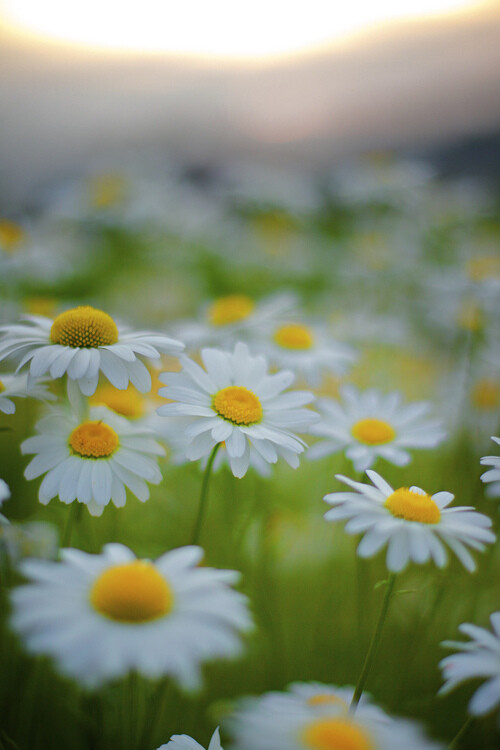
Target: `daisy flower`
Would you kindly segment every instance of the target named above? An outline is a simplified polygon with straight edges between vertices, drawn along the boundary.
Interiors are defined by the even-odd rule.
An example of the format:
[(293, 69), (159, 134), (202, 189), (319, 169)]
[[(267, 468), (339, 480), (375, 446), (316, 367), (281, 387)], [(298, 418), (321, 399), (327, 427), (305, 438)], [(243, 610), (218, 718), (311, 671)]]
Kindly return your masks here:
[[(481, 476), (481, 480), (489, 485), (486, 489), (486, 493), (488, 497), (500, 497), (500, 456), (485, 456), (480, 459), (481, 465), (489, 466), (493, 467), (485, 472)], [(498, 445), (500, 445), (500, 438), (493, 436), (490, 438)]]
[(77, 381), (82, 392), (88, 397), (95, 392), (100, 371), (116, 388), (125, 389), (130, 381), (141, 393), (151, 390), (151, 377), (149, 371), (136, 355), (159, 360), (160, 353), (177, 354), (183, 350), (183, 344), (164, 335), (145, 332), (134, 333), (119, 329), (113, 319), (106, 313), (89, 306), (81, 306), (61, 313), (55, 320), (40, 316), (25, 316), (27, 321), (20, 324), (3, 327), (4, 337), (0, 345), (0, 360), (14, 355), (19, 361), (18, 369), (29, 363), (30, 378), (39, 378), (48, 372), (53, 379), (61, 377), (66, 373), (70, 379)]
[(308, 456), (313, 459), (320, 458), (344, 450), (346, 457), (352, 461), (356, 471), (363, 471), (372, 466), (379, 457), (399, 466), (403, 466), (409, 463), (411, 459), (408, 448), (434, 448), (446, 437), (438, 421), (422, 419), (429, 409), (429, 403), (421, 402), (402, 405), (400, 393), (396, 392), (384, 396), (374, 388), (361, 393), (353, 386), (345, 386), (339, 390), (344, 403), (339, 403), (327, 397), (317, 401), (323, 420), (311, 429), (310, 433), (327, 439), (317, 443), (309, 449)]
[(334, 686), (298, 684), (290, 686), (287, 692), (269, 692), (258, 698), (245, 698), (238, 702), (235, 712), (227, 719), (227, 727), (235, 739), (232, 746), (238, 750), (337, 750), (341, 749), (358, 750), (399, 750), (406, 747), (415, 750), (434, 750), (442, 746), (427, 739), (417, 724), (406, 720), (390, 718), (384, 711), (363, 698), (360, 702), (355, 715), (348, 710), (353, 693), (352, 688), (338, 688)]
[(238, 572), (199, 567), (204, 551), (198, 547), (184, 547), (165, 553), (154, 562), (136, 558), (131, 550), (121, 544), (107, 544), (98, 556), (75, 549), (63, 549), (60, 562), (25, 559), (20, 566), (21, 572), (30, 582), (13, 590), (11, 626), (23, 639), (28, 652), (53, 656), (60, 672), (91, 689), (134, 670), (154, 680), (168, 674), (185, 690), (200, 688), (200, 665), (207, 660), (237, 657), (241, 649), (239, 633), (252, 627), (245, 597), (229, 587), (239, 579)]
[(455, 497), (449, 492), (439, 492), (431, 496), (419, 487), (401, 487), (395, 490), (375, 471), (366, 471), (374, 486), (354, 481), (342, 475), (336, 475), (337, 479), (355, 490), (355, 492), (334, 492), (325, 496), (324, 500), (334, 507), (325, 514), (325, 519), (329, 521), (348, 520), (345, 529), (350, 534), (365, 534), (358, 547), (358, 556), (371, 557), (388, 543), (386, 563), (389, 571), (398, 572), (405, 568), (410, 560), (422, 565), (432, 559), (438, 567), (444, 567), (447, 561), (447, 553), (443, 542), (454, 552), (467, 570), (474, 572), (476, 565), (466, 546), (483, 552), (486, 543), (495, 542), (495, 536), (488, 528), (493, 524), (488, 517), (475, 511), (472, 507), (447, 507)]
[[(160, 746), (157, 750), (205, 750), (200, 744), (190, 737), (186, 735), (173, 735), (169, 742)], [(219, 729), (217, 727), (211, 739), (207, 750), (223, 750), (220, 741)]]
[(289, 368), (303, 376), (310, 386), (316, 387), (320, 384), (323, 374), (332, 373), (336, 375), (344, 375), (356, 358), (354, 350), (347, 345), (337, 342), (320, 325), (306, 325), (302, 323), (288, 323), (272, 327), (269, 339), (263, 346), (272, 363), (280, 367)]
[(472, 715), (479, 716), (487, 714), (496, 708), (500, 707), (500, 612), (494, 612), (490, 618), (493, 632), (469, 623), (461, 624), (458, 629), (470, 638), (469, 642), (451, 641), (446, 641), (441, 644), (447, 648), (457, 649), (463, 653), (455, 653), (441, 660), (439, 665), (442, 671), (445, 682), (438, 694), (446, 694), (465, 681), (477, 678), (489, 678), (474, 694), (467, 708)]
[(55, 413), (45, 417), (37, 423), (36, 428), (39, 434), (24, 441), (21, 445), (21, 453), (26, 454), (36, 454), (23, 472), (29, 481), (46, 473), (39, 490), (39, 501), (45, 505), (56, 495), (63, 503), (70, 503), (76, 500), (87, 505), (90, 513), (96, 516), (101, 515), (105, 506), (111, 501), (117, 508), (125, 505), (127, 487), (142, 503), (149, 498), (149, 490), (146, 482), (158, 484), (162, 478), (155, 458), (164, 454), (164, 449), (154, 440), (150, 431), (137, 427), (124, 418), (112, 413), (104, 407), (94, 407), (90, 411), (88, 420), (81, 422), (73, 414)]
[(232, 294), (213, 300), (204, 307), (200, 321), (181, 322), (176, 329), (176, 335), (182, 339), (190, 349), (196, 349), (203, 344), (219, 344), (230, 345), (244, 338), (251, 332), (255, 335), (256, 331), (264, 332), (268, 326), (281, 320), (284, 315), (288, 316), (298, 302), (293, 294), (284, 292), (272, 295), (262, 300), (257, 301), (245, 294)]
[(35, 398), (39, 400), (55, 400), (56, 396), (48, 391), (46, 384), (39, 382), (32, 384), (30, 388), (28, 385), (28, 378), (26, 374), (6, 374), (2, 373), (0, 379), (0, 411), (6, 414), (13, 414), (16, 408), (12, 398), (24, 398), (28, 397)]
[(162, 416), (184, 417), (185, 435), (189, 442), (186, 451), (186, 457), (193, 461), (209, 454), (217, 444), (224, 443), (233, 476), (244, 477), (249, 466), (251, 445), (269, 463), (275, 463), (281, 455), (293, 469), (299, 465), (298, 454), (303, 452), (305, 443), (290, 430), (306, 431), (317, 418), (316, 413), (302, 407), (314, 400), (313, 394), (306, 391), (283, 392), (295, 379), (290, 371), (282, 371), (271, 375), (267, 374), (267, 363), (263, 356), (252, 357), (246, 345), (238, 342), (233, 353), (212, 349), (202, 349), (201, 356), (205, 370), (187, 357), (181, 357), (182, 373), (161, 373), (160, 380), (168, 386), (159, 390), (160, 395), (173, 401), (158, 408), (157, 413)]

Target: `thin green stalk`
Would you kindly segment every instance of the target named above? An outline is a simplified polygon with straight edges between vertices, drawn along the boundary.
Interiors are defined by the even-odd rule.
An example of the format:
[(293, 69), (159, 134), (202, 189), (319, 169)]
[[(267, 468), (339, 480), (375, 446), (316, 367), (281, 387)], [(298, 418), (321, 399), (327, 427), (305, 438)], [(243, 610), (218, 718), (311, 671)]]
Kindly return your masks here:
[(75, 500), (71, 505), (65, 527), (61, 542), (61, 548), (70, 546), (73, 529), (80, 515), (83, 505), (83, 504)]
[(391, 573), (388, 580), (384, 599), (379, 617), (365, 660), (351, 703), (350, 710), (354, 712), (359, 702), (379, 644), (388, 609), (393, 593), (396, 577), (396, 573)]
[(469, 728), (474, 718), (475, 717), (469, 716), (462, 725), (454, 737), (449, 744), (447, 750), (452, 750), (458, 746), (459, 742)]
[(203, 478), (197, 517), (193, 530), (191, 542), (193, 544), (197, 544), (199, 539), (207, 504), (208, 496), (209, 482), (211, 474), (211, 470), (218, 450), (220, 447), (221, 443), (217, 443), (214, 447), (211, 453), (206, 466)]

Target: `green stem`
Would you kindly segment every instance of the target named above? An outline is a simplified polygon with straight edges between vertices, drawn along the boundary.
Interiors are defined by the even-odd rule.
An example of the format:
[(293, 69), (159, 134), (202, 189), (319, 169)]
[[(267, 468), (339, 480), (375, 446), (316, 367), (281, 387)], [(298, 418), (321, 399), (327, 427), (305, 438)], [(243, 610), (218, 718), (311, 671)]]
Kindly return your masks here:
[(70, 546), (71, 539), (73, 528), (76, 522), (80, 515), (83, 504), (75, 500), (71, 505), (68, 516), (61, 542), (61, 548)]
[(360, 699), (378, 647), (386, 617), (390, 601), (392, 597), (396, 578), (396, 573), (391, 573), (388, 580), (384, 599), (376, 628), (373, 635), (358, 682), (354, 693), (350, 708), (353, 713), (355, 711)]
[(475, 717), (469, 716), (462, 725), (454, 737), (451, 741), (448, 746), (448, 750), (452, 750), (453, 748), (457, 747), (459, 742), (468, 729), (472, 722)]
[(191, 542), (193, 544), (197, 544), (199, 539), (207, 504), (209, 483), (212, 468), (217, 452), (220, 447), (221, 443), (217, 443), (214, 447), (211, 453), (206, 466), (203, 478), (197, 517), (193, 530)]

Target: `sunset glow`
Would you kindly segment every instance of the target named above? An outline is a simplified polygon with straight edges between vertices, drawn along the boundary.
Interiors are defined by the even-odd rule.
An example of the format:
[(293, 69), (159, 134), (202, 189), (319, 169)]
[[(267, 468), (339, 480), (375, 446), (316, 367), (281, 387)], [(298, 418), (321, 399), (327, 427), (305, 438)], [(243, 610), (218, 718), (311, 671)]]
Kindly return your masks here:
[(373, 3), (362, 0), (353, 0), (347, 4), (325, 4), (324, 0), (311, 0), (306, 4), (294, 5), (283, 0), (256, 0), (248, 4), (231, 0), (185, 0), (181, 3), (164, 0), (147, 0), (125, 3), (121, 0), (89, 0), (69, 3), (65, 0), (0, 0), (0, 19), (13, 29), (31, 33), (41, 38), (104, 49), (171, 53), (232, 58), (262, 58), (289, 54), (327, 44), (356, 32), (393, 21), (443, 15), (476, 7), (479, 3), (466, 0), (383, 0)]

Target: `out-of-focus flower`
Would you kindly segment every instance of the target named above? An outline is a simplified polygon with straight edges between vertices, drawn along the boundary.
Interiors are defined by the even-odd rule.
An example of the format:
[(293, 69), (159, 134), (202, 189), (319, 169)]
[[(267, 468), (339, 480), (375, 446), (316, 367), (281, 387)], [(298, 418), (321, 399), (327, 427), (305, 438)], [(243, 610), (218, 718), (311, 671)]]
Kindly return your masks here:
[[(496, 497), (500, 497), (500, 456), (485, 456), (480, 459), (481, 465), (493, 467), (481, 475), (481, 480), (489, 485), (486, 490), (487, 496), (495, 498)], [(500, 438), (493, 436), (490, 438), (498, 445), (500, 445)]]
[(3, 546), (12, 564), (17, 565), (23, 559), (29, 557), (48, 559), (55, 559), (58, 551), (58, 534), (56, 529), (53, 525), (43, 522), (29, 522), (24, 524), (14, 523), (0, 526), (0, 546)]
[(238, 750), (339, 750), (399, 750), (406, 748), (413, 750), (436, 750), (443, 746), (428, 739), (417, 723), (408, 720), (392, 718), (363, 696), (354, 715), (348, 710), (353, 694), (353, 689), (324, 685), (299, 683), (291, 686), (287, 692), (269, 692), (257, 698), (246, 698), (239, 701), (233, 714), (228, 717), (226, 725), (234, 740), (233, 747)]
[(30, 653), (52, 655), (61, 672), (91, 689), (134, 670), (153, 679), (169, 674), (183, 689), (197, 689), (200, 685), (200, 665), (207, 660), (236, 657), (241, 651), (240, 632), (250, 629), (251, 622), (245, 597), (229, 587), (238, 580), (239, 574), (232, 571), (198, 567), (204, 551), (198, 547), (184, 547), (166, 553), (154, 562), (136, 558), (131, 550), (120, 544), (107, 544), (100, 555), (91, 555), (75, 549), (63, 549), (61, 562), (26, 560), (21, 563), (21, 572), (31, 582), (15, 589), (12, 594), (12, 628), (19, 633)]
[(6, 414), (13, 414), (16, 408), (12, 398), (26, 398), (31, 397), (43, 401), (55, 400), (56, 396), (48, 391), (46, 384), (39, 381), (29, 385), (27, 374), (8, 374), (2, 373), (0, 379), (0, 411)]
[(183, 350), (183, 344), (164, 335), (146, 332), (129, 332), (119, 329), (113, 319), (106, 313), (89, 306), (82, 306), (62, 313), (54, 320), (39, 316), (26, 316), (27, 322), (16, 325), (2, 326), (4, 336), (0, 346), (0, 360), (13, 356), (19, 361), (18, 369), (29, 363), (30, 378), (38, 378), (48, 373), (53, 378), (60, 378), (66, 373), (71, 380), (76, 380), (82, 392), (90, 397), (95, 391), (101, 371), (116, 388), (125, 389), (130, 381), (141, 391), (145, 392), (151, 390), (151, 376), (146, 366), (138, 359), (137, 355), (154, 359), (160, 359), (160, 353), (177, 354)]
[(299, 465), (298, 454), (302, 453), (306, 444), (291, 431), (305, 432), (318, 417), (316, 413), (302, 407), (314, 400), (313, 394), (304, 390), (282, 393), (294, 380), (294, 375), (288, 371), (267, 375), (267, 363), (264, 357), (253, 357), (245, 344), (237, 343), (233, 353), (212, 349), (204, 349), (201, 354), (205, 370), (187, 357), (181, 357), (183, 372), (162, 374), (160, 378), (168, 387), (160, 389), (160, 395), (173, 401), (157, 409), (160, 416), (184, 417), (185, 434), (190, 442), (185, 455), (192, 461), (209, 454), (217, 444), (224, 443), (231, 469), (235, 476), (242, 477), (248, 471), (251, 445), (268, 463), (275, 463), (281, 455), (293, 469)]
[(442, 671), (445, 682), (438, 693), (446, 694), (465, 681), (477, 678), (487, 678), (486, 682), (476, 690), (469, 703), (468, 710), (472, 715), (481, 716), (489, 713), (500, 706), (500, 612), (494, 612), (490, 618), (493, 632), (469, 623), (460, 624), (459, 630), (470, 638), (469, 642), (453, 641), (446, 641), (441, 644), (447, 648), (457, 649), (462, 653), (456, 653), (444, 658), (439, 665)]
[(291, 369), (304, 378), (311, 387), (316, 387), (320, 384), (323, 374), (344, 375), (356, 359), (355, 351), (349, 346), (334, 340), (321, 325), (308, 325), (296, 322), (288, 323), (270, 328), (268, 337), (260, 343), (261, 348), (267, 355), (271, 363), (277, 366)]
[(325, 495), (324, 500), (334, 507), (324, 515), (327, 521), (342, 521), (348, 519), (345, 529), (349, 534), (364, 534), (357, 551), (360, 557), (371, 557), (388, 544), (386, 563), (389, 570), (397, 572), (405, 568), (410, 560), (422, 565), (432, 559), (438, 567), (444, 567), (447, 561), (446, 545), (453, 551), (467, 570), (473, 572), (477, 566), (466, 546), (483, 552), (485, 544), (495, 542), (495, 535), (488, 528), (493, 524), (488, 517), (475, 511), (472, 507), (447, 507), (455, 497), (449, 492), (438, 492), (431, 496), (419, 487), (401, 487), (395, 490), (377, 472), (366, 471), (374, 486), (354, 481), (342, 475), (336, 475), (337, 479), (353, 488), (355, 492), (336, 492)]
[(295, 296), (289, 293), (279, 293), (258, 301), (244, 294), (233, 294), (218, 298), (209, 303), (202, 312), (202, 320), (179, 322), (175, 329), (176, 335), (184, 341), (189, 349), (193, 350), (208, 344), (230, 346), (237, 342), (259, 334), (263, 335), (271, 326), (276, 325), (292, 312), (297, 303)]
[(385, 395), (374, 389), (360, 392), (353, 386), (344, 386), (340, 391), (343, 402), (339, 403), (332, 399), (324, 398), (317, 401), (322, 418), (321, 422), (311, 428), (311, 433), (324, 438), (309, 449), (308, 456), (312, 458), (319, 458), (344, 450), (346, 455), (353, 463), (356, 471), (363, 471), (372, 466), (379, 457), (399, 466), (407, 465), (411, 459), (408, 449), (427, 449), (435, 447), (446, 437), (438, 421), (422, 419), (430, 407), (428, 403), (420, 402), (403, 405), (401, 401), (401, 394), (397, 392)]
[[(6, 482), (2, 479), (0, 479), (0, 508), (6, 499), (7, 501), (10, 497), (10, 490)], [(0, 524), (9, 524), (8, 519), (2, 514), (0, 514)]]
[(142, 502), (150, 498), (147, 483), (158, 484), (162, 478), (155, 458), (164, 454), (164, 449), (154, 440), (151, 432), (139, 427), (103, 407), (95, 407), (90, 410), (89, 420), (81, 422), (74, 416), (56, 412), (37, 422), (36, 428), (39, 434), (24, 441), (21, 446), (22, 454), (36, 454), (26, 468), (25, 477), (30, 480), (46, 473), (39, 490), (39, 501), (46, 505), (56, 495), (64, 504), (76, 501), (86, 504), (91, 515), (101, 515), (105, 506), (111, 501), (117, 508), (126, 505), (126, 487)]

